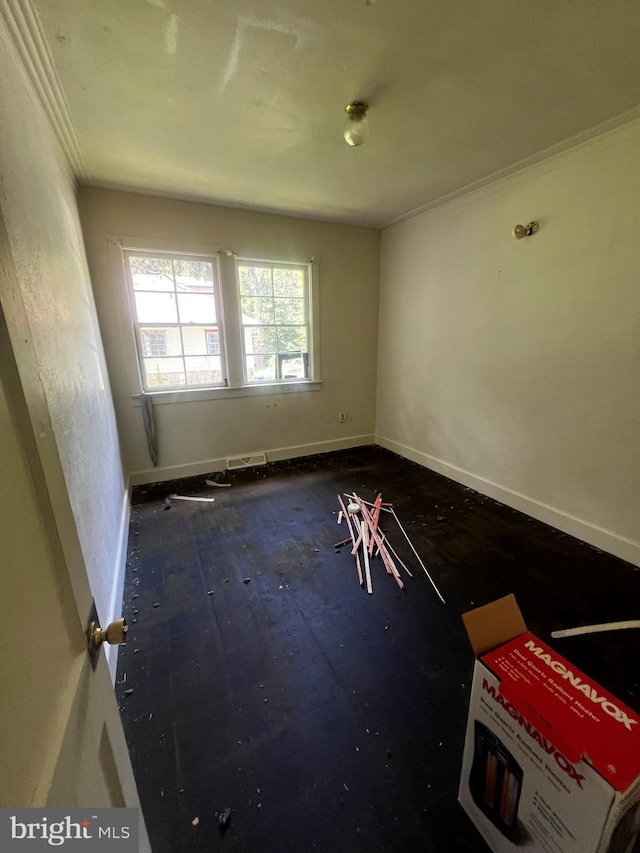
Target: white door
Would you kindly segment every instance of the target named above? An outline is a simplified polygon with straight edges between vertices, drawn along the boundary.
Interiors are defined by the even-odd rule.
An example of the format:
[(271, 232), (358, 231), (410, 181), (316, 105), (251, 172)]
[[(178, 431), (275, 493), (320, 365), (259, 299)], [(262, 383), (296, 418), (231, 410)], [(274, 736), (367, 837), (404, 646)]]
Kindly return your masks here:
[[(0, 806), (33, 806), (86, 807), (140, 806), (115, 697), (103, 649), (94, 672), (88, 655), (84, 632), (91, 606), (91, 595), (86, 574), (79, 566), (67, 566), (60, 542), (60, 511), (53, 503), (61, 499), (48, 491), (3, 313), (0, 309), (0, 548)], [(150, 849), (141, 813), (141, 852)], [(0, 269), (0, 289), (5, 282), (6, 269)]]

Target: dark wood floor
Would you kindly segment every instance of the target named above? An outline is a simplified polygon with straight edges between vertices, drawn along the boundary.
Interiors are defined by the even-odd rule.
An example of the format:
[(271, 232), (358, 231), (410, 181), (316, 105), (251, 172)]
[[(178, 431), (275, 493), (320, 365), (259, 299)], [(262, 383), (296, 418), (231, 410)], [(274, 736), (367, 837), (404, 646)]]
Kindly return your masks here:
[[(228, 474), (232, 488), (212, 489), (199, 478), (135, 489), (124, 610), (130, 625), (128, 645), (120, 652), (117, 692), (153, 853), (224, 850), (245, 853), (349, 853), (362, 850), (371, 853), (473, 853), (488, 850), (456, 801), (473, 659), (459, 614), (514, 591), (531, 631), (548, 640), (551, 629), (589, 622), (636, 618), (640, 615), (639, 570), (534, 520), (379, 448), (363, 448)], [(394, 506), (447, 601), (443, 606), (419, 570), (402, 593), (377, 564), (372, 597), (359, 588), (353, 560), (346, 548), (337, 554), (332, 544), (348, 534), (336, 525), (337, 493), (354, 490), (369, 500), (380, 490)], [(558, 650), (639, 712), (640, 630), (552, 641)], [(214, 504), (177, 502), (167, 511), (163, 500), (169, 492), (216, 497)], [(396, 529), (387, 522), (390, 540), (408, 564), (412, 555)], [(221, 833), (215, 816), (229, 806), (233, 811), (228, 831)]]

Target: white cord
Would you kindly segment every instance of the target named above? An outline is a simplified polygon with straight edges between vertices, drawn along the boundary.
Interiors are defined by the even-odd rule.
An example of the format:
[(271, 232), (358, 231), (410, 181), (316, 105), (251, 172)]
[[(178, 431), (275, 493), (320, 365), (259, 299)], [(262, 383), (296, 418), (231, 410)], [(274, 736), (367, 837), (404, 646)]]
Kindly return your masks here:
[(585, 634), (636, 628), (640, 628), (640, 620), (633, 620), (629, 621), (613, 622), (561, 630), (551, 632), (552, 638), (560, 638)]

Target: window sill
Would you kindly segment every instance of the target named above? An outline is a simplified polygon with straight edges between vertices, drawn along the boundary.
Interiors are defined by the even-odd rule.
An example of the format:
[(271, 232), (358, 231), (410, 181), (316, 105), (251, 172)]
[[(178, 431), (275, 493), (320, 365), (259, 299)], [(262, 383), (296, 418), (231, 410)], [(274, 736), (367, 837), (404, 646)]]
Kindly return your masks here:
[[(209, 388), (148, 392), (148, 396), (152, 399), (154, 405), (227, 399), (251, 396), (258, 396), (315, 391), (321, 390), (322, 381), (309, 381), (277, 383), (231, 387)], [(141, 394), (136, 394), (131, 396), (133, 406), (140, 406)]]

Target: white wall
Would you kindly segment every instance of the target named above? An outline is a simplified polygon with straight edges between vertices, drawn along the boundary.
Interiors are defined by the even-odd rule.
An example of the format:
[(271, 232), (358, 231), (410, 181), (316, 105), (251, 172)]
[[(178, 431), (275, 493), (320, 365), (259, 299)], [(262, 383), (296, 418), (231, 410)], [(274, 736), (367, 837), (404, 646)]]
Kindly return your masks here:
[[(0, 170), (1, 256), (4, 272), (0, 297), (34, 431), (69, 568), (79, 579), (86, 570), (102, 621), (112, 619), (120, 607), (116, 585), (126, 530), (126, 498), (113, 408), (76, 207), (74, 183), (46, 115), (37, 100), (0, 21)], [(10, 524), (14, 507), (11, 498), (11, 483), (4, 482), (5, 494), (2, 522)]]
[[(635, 121), (489, 186), (383, 231), (382, 238), (378, 376), (377, 435), (381, 444), (633, 562), (640, 563), (640, 253), (640, 121)], [(540, 233), (517, 242), (510, 234), (514, 224), (540, 219)]]
[[(376, 231), (95, 188), (83, 188), (79, 197), (82, 224), (115, 402), (125, 464), (134, 484), (204, 472), (223, 466), (225, 458), (265, 450), (271, 460), (372, 442), (374, 433), (379, 261), (379, 235)], [(244, 257), (281, 260), (318, 257), (319, 273), (321, 384), (319, 390), (170, 403), (155, 406), (160, 459), (158, 469), (151, 468), (140, 408), (131, 398), (140, 391), (132, 326), (118, 240), (142, 244), (157, 240), (167, 248), (228, 248)], [(337, 412), (348, 412), (347, 423), (338, 424)]]

